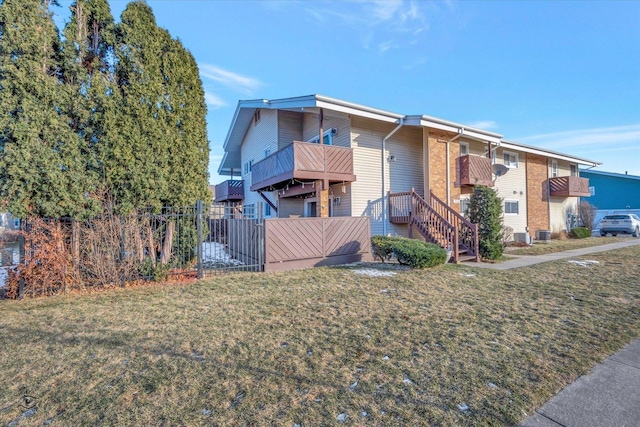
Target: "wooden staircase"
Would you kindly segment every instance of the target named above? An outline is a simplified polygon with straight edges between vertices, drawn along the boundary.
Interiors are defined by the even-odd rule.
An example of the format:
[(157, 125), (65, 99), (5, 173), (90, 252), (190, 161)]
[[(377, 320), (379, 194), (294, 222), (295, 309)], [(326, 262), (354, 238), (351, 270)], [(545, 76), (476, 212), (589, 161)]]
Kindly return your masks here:
[(428, 202), (413, 190), (409, 192), (389, 193), (389, 203), (390, 223), (406, 223), (409, 227), (409, 237), (412, 237), (414, 227), (428, 242), (436, 243), (443, 248), (452, 250), (452, 257), (455, 263), (466, 261), (480, 262), (478, 235), (478, 224), (473, 224), (430, 192)]

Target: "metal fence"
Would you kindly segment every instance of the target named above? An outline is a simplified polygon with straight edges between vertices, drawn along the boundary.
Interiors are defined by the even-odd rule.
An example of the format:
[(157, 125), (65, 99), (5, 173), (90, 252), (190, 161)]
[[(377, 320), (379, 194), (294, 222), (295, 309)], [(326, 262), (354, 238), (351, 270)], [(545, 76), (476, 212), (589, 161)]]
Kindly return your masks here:
[[(20, 283), (19, 295), (55, 293), (72, 287), (85, 288), (90, 287), (99, 288), (119, 286), (142, 280), (162, 280), (168, 278), (192, 278), (233, 271), (262, 271), (264, 267), (264, 224), (262, 204), (234, 206), (216, 204), (205, 208), (199, 201), (196, 206), (182, 207), (165, 207), (159, 212), (143, 210), (130, 215), (104, 214), (85, 221), (76, 221), (70, 218), (52, 219), (33, 219), (24, 221), (22, 229), (25, 239), (23, 246), (13, 243), (11, 255), (2, 254), (3, 268), (0, 272), (0, 288), (7, 277), (8, 270), (21, 264), (27, 272), (26, 265), (42, 266), (51, 264), (50, 268), (40, 272), (41, 276), (48, 276), (51, 283), (44, 284), (37, 277), (24, 274)], [(57, 268), (59, 275), (52, 274)]]

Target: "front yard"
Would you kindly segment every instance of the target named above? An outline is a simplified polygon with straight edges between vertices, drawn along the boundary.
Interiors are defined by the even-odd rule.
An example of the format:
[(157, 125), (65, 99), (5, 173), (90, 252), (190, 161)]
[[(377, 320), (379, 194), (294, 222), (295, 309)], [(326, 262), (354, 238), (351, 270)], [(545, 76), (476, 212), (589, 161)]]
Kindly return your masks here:
[(589, 237), (582, 239), (569, 238), (561, 239), (554, 239), (547, 243), (541, 242), (537, 242), (530, 246), (526, 247), (516, 247), (512, 246), (505, 249), (505, 255), (513, 254), (516, 255), (539, 255), (589, 247), (619, 242), (626, 240), (626, 238), (620, 237)]
[(426, 425), (515, 425), (571, 381), (640, 335), (640, 245), (621, 250), (591, 255), (583, 259), (599, 261), (585, 266), (559, 261), (517, 270), (497, 271), (450, 265), (424, 271), (375, 270), (379, 275), (360, 274), (360, 268), (323, 268), (273, 274), (241, 274), (212, 278), (189, 286), (167, 285), (22, 301), (0, 301), (0, 425), (19, 419), (16, 425), (76, 425), (80, 424), (131, 425)]

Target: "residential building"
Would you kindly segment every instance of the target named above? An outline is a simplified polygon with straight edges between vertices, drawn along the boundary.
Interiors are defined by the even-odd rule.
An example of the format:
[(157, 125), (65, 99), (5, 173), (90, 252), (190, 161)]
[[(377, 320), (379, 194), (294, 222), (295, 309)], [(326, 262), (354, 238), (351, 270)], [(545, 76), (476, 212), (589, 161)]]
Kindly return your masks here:
[[(444, 205), (442, 216), (450, 222), (452, 217), (463, 213), (475, 186), (484, 185), (495, 187), (504, 204), (504, 223), (518, 233), (529, 233), (534, 237), (537, 230), (567, 230), (567, 216), (574, 211), (579, 197), (589, 196), (588, 179), (578, 177), (578, 166), (593, 167), (597, 162), (507, 140), (500, 134), (425, 115), (405, 115), (319, 95), (283, 99), (239, 101), (224, 144), (224, 156), (217, 172), (232, 178), (216, 187), (216, 201), (249, 205), (263, 200), (267, 206), (265, 215), (274, 217), (307, 216), (369, 216), (373, 235), (408, 235), (412, 233), (411, 214), (424, 210), (414, 205)], [(408, 192), (414, 195), (402, 199), (394, 195)]]
[(595, 170), (580, 170), (580, 176), (589, 180), (590, 197), (586, 200), (597, 209), (596, 219), (596, 229), (599, 222), (605, 215), (623, 213), (634, 213), (640, 215), (640, 176), (624, 174)]

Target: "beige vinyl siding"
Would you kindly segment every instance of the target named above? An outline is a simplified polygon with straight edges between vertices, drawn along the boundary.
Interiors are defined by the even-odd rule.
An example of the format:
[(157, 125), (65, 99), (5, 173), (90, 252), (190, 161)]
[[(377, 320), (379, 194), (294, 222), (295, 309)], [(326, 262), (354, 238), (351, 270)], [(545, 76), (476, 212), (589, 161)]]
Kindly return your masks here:
[(294, 112), (283, 110), (278, 110), (278, 149), (282, 149), (293, 142), (303, 140), (302, 132), (303, 126), (303, 117), (302, 113)]
[(504, 151), (518, 154), (518, 168), (510, 168), (506, 174), (496, 179), (494, 189), (496, 189), (499, 197), (503, 200), (503, 211), (504, 209), (504, 202), (508, 201), (512, 202), (517, 201), (519, 211), (517, 215), (513, 214), (504, 214), (504, 225), (512, 228), (514, 233), (522, 233), (526, 232), (527, 222), (527, 194), (526, 171), (526, 153), (510, 150), (505, 150), (498, 148), (496, 155), (496, 164), (504, 164)]
[[(337, 132), (332, 137), (333, 145), (346, 147), (350, 147), (351, 140), (350, 137), (350, 126), (349, 119), (345, 117), (340, 117), (332, 116), (325, 112), (324, 119), (324, 132), (332, 128), (336, 128)], [(308, 141), (318, 136), (319, 131), (318, 114), (306, 113), (304, 115), (302, 141)]]
[[(413, 187), (420, 194), (424, 193), (423, 183), (424, 181), (422, 165), (423, 154), (422, 149), (422, 129), (415, 127), (403, 127), (388, 140), (384, 157), (386, 164), (386, 173), (384, 198), (382, 194), (382, 178), (381, 174), (382, 164), (382, 141), (397, 125), (379, 122), (372, 120), (353, 117), (351, 123), (352, 146), (354, 150), (354, 171), (357, 181), (351, 184), (352, 198), (352, 216), (369, 216), (371, 220), (371, 231), (373, 235), (383, 234), (383, 205), (385, 209), (389, 201), (386, 196), (388, 190), (393, 192), (408, 191)], [(387, 233), (394, 234), (406, 234), (407, 225), (396, 225), (387, 223)], [(396, 160), (392, 162), (387, 161), (390, 154), (394, 155)]]
[[(343, 183), (339, 183), (330, 186), (330, 199), (333, 204), (333, 216), (351, 216), (351, 183), (344, 183), (345, 193), (342, 192)], [(340, 200), (339, 204), (334, 203), (336, 198)]]
[[(579, 197), (550, 197), (549, 204), (549, 209), (550, 227), (552, 232), (569, 231), (567, 228), (567, 222), (570, 215), (576, 213)], [(570, 163), (566, 161), (549, 159), (548, 164), (548, 176), (551, 177), (552, 161), (557, 162), (558, 168), (558, 177), (570, 176)]]
[[(250, 191), (251, 183), (251, 173), (244, 175), (244, 163), (253, 157), (254, 164), (264, 159), (264, 149), (269, 148), (273, 154), (277, 150), (278, 118), (277, 111), (271, 110), (261, 109), (260, 115), (261, 119), (257, 124), (251, 123), (243, 140), (241, 147), (242, 173), (242, 178), (244, 181), (244, 190), (245, 198), (243, 204), (251, 204), (264, 201), (258, 193)], [(264, 193), (275, 204), (276, 198), (273, 193)], [(272, 217), (276, 213), (272, 211)]]

